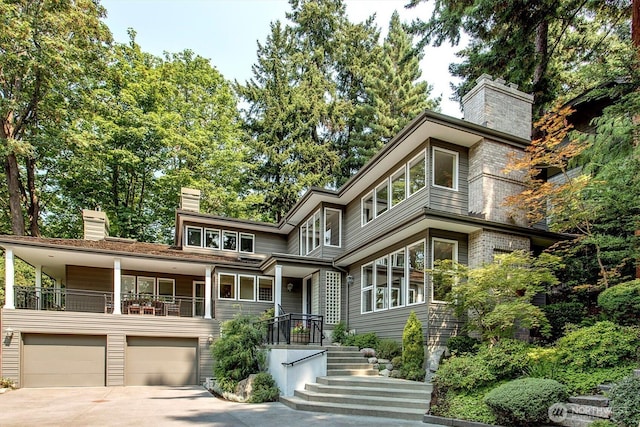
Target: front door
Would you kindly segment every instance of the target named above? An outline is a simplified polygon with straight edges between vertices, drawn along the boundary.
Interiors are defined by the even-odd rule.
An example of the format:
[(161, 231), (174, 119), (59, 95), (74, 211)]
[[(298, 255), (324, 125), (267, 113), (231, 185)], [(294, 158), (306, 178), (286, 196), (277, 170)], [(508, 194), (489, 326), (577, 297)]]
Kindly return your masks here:
[(205, 301), (204, 303), (205, 291), (205, 281), (193, 281), (193, 293), (192, 308), (192, 312), (195, 317), (204, 317), (204, 309)]

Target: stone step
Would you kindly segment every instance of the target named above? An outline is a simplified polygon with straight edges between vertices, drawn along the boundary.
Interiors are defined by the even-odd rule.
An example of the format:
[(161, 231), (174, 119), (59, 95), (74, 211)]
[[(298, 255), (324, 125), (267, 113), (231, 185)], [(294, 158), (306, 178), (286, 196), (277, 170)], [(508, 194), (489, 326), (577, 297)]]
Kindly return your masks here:
[(375, 407), (384, 407), (421, 409), (426, 413), (429, 408), (429, 400), (425, 399), (407, 398), (400, 398), (389, 396), (356, 395), (355, 393), (337, 394), (330, 393), (316, 392), (309, 390), (296, 390), (294, 395), (305, 400), (313, 402), (322, 402), (370, 406)]
[(592, 406), (601, 407), (609, 407), (609, 400), (607, 397), (600, 395), (584, 395), (582, 396), (575, 396), (569, 397), (569, 402), (575, 404)]
[(356, 369), (373, 369), (372, 365), (367, 363), (336, 363), (328, 362), (327, 365), (327, 370), (343, 369), (347, 369), (351, 370)]
[(593, 420), (604, 419), (608, 419), (611, 417), (612, 411), (610, 407), (597, 406), (574, 403), (567, 403), (566, 405), (570, 413), (572, 414), (589, 417)]
[(328, 346), (327, 349), (328, 353), (350, 352), (355, 352), (360, 353), (359, 348), (356, 346)]
[(389, 390), (396, 389), (407, 391), (427, 391), (430, 393), (432, 390), (432, 385), (428, 383), (412, 381), (400, 379), (395, 379), (377, 376), (373, 377), (368, 377), (364, 376), (360, 377), (348, 376), (326, 376), (324, 377), (318, 377), (315, 381), (319, 384), (332, 386), (351, 387), (362, 387), (385, 388)]
[(338, 394), (352, 394), (358, 396), (369, 396), (388, 397), (410, 399), (430, 399), (431, 395), (431, 387), (420, 390), (408, 390), (404, 388), (394, 388), (381, 386), (379, 387), (374, 384), (368, 387), (341, 385), (328, 385), (317, 383), (305, 384), (305, 389), (311, 391), (319, 393)]
[(328, 356), (327, 359), (328, 363), (367, 363), (367, 359), (364, 358), (360, 356), (358, 357), (335, 357), (337, 356), (332, 357)]
[(568, 427), (588, 427), (594, 420), (588, 417), (579, 416), (572, 414), (568, 414), (564, 420), (556, 422), (556, 424), (561, 426)]
[(614, 384), (610, 384), (609, 383), (605, 384), (600, 384), (597, 386), (598, 390), (606, 392), (606, 391), (610, 391), (613, 388)]
[(365, 368), (345, 369), (342, 368), (338, 369), (327, 369), (327, 375), (330, 376), (379, 376), (379, 370), (370, 368), (368, 364), (369, 367)]
[(379, 406), (360, 405), (356, 404), (307, 401), (297, 396), (291, 397), (280, 397), (280, 402), (292, 408), (292, 409), (310, 411), (349, 415), (370, 416), (408, 420), (421, 421), (426, 411), (424, 409), (406, 408), (399, 408)]

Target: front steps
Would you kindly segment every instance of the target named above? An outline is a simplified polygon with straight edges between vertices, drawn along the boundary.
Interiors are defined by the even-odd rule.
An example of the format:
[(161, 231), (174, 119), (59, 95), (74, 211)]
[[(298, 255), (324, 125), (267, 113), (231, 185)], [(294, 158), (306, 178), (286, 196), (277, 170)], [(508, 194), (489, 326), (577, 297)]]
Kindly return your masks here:
[(344, 347), (337, 347), (328, 349), (327, 360), (327, 376), (317, 378), (316, 383), (306, 384), (304, 390), (296, 390), (293, 397), (281, 397), (280, 401), (293, 409), (349, 415), (369, 416), (421, 421), (429, 408), (432, 388), (430, 384), (398, 379), (380, 377), (377, 370), (372, 368), (356, 348)]

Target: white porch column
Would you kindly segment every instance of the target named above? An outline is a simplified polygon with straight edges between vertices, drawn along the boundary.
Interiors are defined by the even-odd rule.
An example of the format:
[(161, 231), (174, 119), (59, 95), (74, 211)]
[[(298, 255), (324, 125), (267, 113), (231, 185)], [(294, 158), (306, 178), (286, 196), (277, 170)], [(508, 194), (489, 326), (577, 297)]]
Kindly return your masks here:
[(55, 301), (55, 305), (58, 307), (62, 306), (61, 305), (61, 289), (62, 279), (63, 278), (59, 277), (55, 279), (54, 287)]
[(15, 280), (14, 273), (14, 255), (12, 249), (6, 249), (5, 252), (5, 309), (15, 309), (15, 304), (14, 281)]
[(275, 316), (280, 316), (280, 309), (282, 301), (282, 265), (275, 265), (275, 289), (274, 300)]
[(36, 292), (37, 310), (41, 310), (42, 308), (42, 266), (38, 264), (35, 268), (35, 282)]
[(114, 272), (113, 295), (113, 314), (122, 314), (121, 311), (121, 260), (117, 257), (114, 261)]
[(211, 276), (212, 270), (211, 266), (207, 266), (205, 272), (205, 290), (204, 319), (212, 319), (212, 306), (211, 302), (212, 298), (212, 280)]

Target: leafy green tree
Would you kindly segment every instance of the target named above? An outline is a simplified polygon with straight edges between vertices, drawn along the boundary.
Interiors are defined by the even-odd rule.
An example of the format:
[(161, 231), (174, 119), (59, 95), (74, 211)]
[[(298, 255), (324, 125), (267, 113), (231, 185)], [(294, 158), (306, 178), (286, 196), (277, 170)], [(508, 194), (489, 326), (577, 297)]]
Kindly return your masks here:
[(3, 207), (9, 212), (12, 234), (40, 236), (39, 222), (41, 211), (41, 197), (46, 185), (46, 171), (55, 166), (53, 161), (68, 144), (68, 126), (79, 111), (79, 96), (88, 81), (100, 73), (106, 45), (111, 40), (111, 33), (101, 20), (106, 10), (93, 0), (84, 0), (55, 2), (40, 0), (2, 0), (0, 4), (0, 108), (0, 138), (6, 182), (4, 189), (7, 199)]

